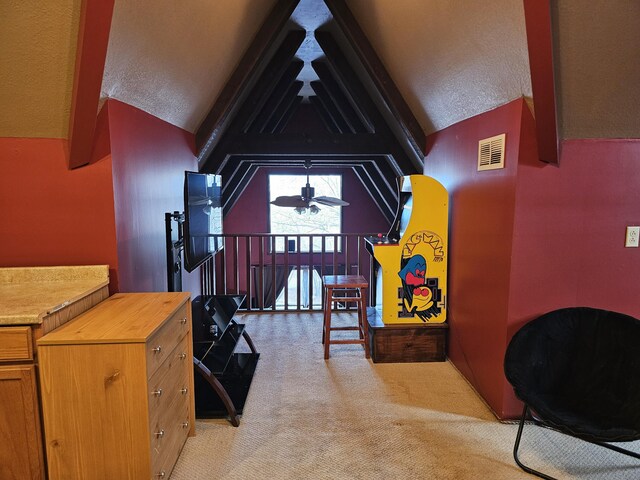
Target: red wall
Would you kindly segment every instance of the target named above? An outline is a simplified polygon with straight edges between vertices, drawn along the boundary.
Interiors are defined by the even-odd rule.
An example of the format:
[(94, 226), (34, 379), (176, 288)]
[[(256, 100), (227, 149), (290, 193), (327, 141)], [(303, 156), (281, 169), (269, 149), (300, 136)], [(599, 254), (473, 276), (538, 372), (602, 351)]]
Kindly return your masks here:
[(0, 208), (2, 212), (0, 223), (0, 266), (35, 266), (97, 264), (109, 264), (112, 291), (117, 290), (117, 262), (112, 181), (111, 176), (111, 158), (107, 156), (92, 164), (76, 170), (68, 170), (65, 155), (66, 142), (60, 139), (10, 138), (0, 138)]
[[(527, 107), (521, 99), (497, 109), (459, 123), (429, 137), (424, 173), (437, 179), (447, 188), (450, 196), (449, 267), (448, 285), (449, 297), (449, 358), (473, 385), (496, 412), (502, 401), (502, 377), (501, 373), (508, 309), (515, 192), (520, 134), (520, 121), (522, 109)], [(478, 141), (506, 132), (505, 169), (481, 172), (477, 172)]]
[[(547, 311), (568, 306), (588, 306), (618, 311), (640, 318), (640, 305), (637, 300), (640, 291), (635, 273), (640, 270), (640, 248), (624, 248), (625, 226), (640, 224), (640, 190), (640, 140), (572, 140), (563, 142), (559, 168), (535, 162), (530, 154), (531, 150), (524, 147), (517, 190), (510, 307), (507, 340), (526, 322)], [(514, 417), (521, 409), (510, 387), (505, 384), (502, 416)]]
[[(185, 170), (196, 171), (197, 167), (193, 135), (140, 110), (119, 101), (109, 100), (108, 104), (113, 172), (114, 197), (120, 284), (120, 291), (167, 291), (166, 271), (165, 212), (183, 211), (183, 186)], [(200, 279), (197, 271), (191, 274), (183, 273), (183, 290), (196, 295), (200, 293)]]
[[(576, 140), (563, 142), (560, 168), (538, 161), (534, 118), (522, 99), (460, 123), (428, 137), (429, 151), (423, 172), (443, 182), (450, 194), (449, 320), (450, 324), (449, 357), (500, 418), (513, 418), (521, 414), (521, 407), (503, 374), (503, 360), (508, 340), (523, 324), (546, 311), (567, 306), (582, 305), (616, 310), (639, 317), (637, 281), (631, 276), (640, 266), (640, 249), (624, 248), (625, 225), (640, 225), (640, 190), (640, 140)], [(478, 140), (506, 132), (506, 165), (503, 171), (476, 172)]]

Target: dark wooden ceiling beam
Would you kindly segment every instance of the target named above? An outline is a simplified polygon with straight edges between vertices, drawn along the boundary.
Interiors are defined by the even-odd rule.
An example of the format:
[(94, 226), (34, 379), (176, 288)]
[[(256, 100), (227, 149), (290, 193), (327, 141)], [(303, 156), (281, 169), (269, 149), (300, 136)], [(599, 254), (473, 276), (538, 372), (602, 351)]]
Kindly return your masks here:
[(295, 155), (306, 155), (310, 156), (321, 155), (389, 155), (391, 147), (386, 139), (377, 134), (288, 134), (284, 135), (258, 134), (236, 134), (229, 132), (225, 136), (225, 152), (230, 155), (280, 155), (284, 156)]
[(230, 161), (226, 162), (225, 166), (217, 173), (222, 176), (222, 192), (223, 200), (233, 194), (243, 176), (251, 165), (251, 162), (242, 162), (230, 157)]
[(553, 44), (550, 0), (524, 0), (524, 11), (530, 70), (532, 90), (535, 109), (537, 148), (540, 160), (559, 166), (560, 152), (560, 141), (556, 95), (556, 83), (553, 58)]
[(299, 1), (300, 0), (279, 0), (270, 12), (234, 71), (222, 90), (212, 108), (207, 115), (196, 133), (196, 144), (199, 160), (206, 158), (213, 148), (226, 128), (245, 95), (252, 88), (260, 73), (277, 47), (277, 40)]
[(426, 137), (420, 125), (395, 84), (344, 0), (324, 0), (335, 21), (343, 33), (377, 89), (385, 106), (393, 116), (417, 155), (421, 158), (426, 157)]
[(310, 102), (314, 107), (318, 113), (328, 131), (332, 133), (339, 133), (339, 128), (337, 124), (333, 120), (323, 104), (318, 97), (314, 96), (310, 96), (309, 99)]
[(353, 133), (373, 133), (375, 130), (372, 122), (353, 99), (347, 87), (337, 81), (333, 75), (329, 66), (325, 61), (317, 60), (311, 62), (314, 70), (322, 83), (340, 110), (343, 116), (352, 127)]
[(321, 82), (316, 82), (321, 85), (325, 93), (331, 100), (336, 109), (347, 125), (350, 133), (374, 133), (371, 131), (367, 131), (342, 92), (338, 88), (336, 83), (330, 78), (326, 79), (321, 79)]
[(287, 125), (299, 106), (305, 98), (299, 95), (296, 95), (291, 98), (284, 100), (272, 120), (266, 127), (265, 131), (271, 133), (281, 133)]
[(404, 175), (417, 173), (421, 172), (422, 161), (417, 157), (410, 157), (399, 142), (397, 136), (392, 132), (378, 108), (369, 95), (357, 74), (331, 34), (325, 31), (316, 31), (315, 35), (319, 44), (325, 53), (332, 76), (339, 80), (351, 97), (353, 102), (360, 107), (362, 112), (373, 124), (377, 134), (386, 139), (389, 146), (389, 153), (393, 156), (393, 160), (399, 168), (399, 174)]
[(313, 81), (309, 83), (315, 93), (317, 98), (322, 104), (329, 115), (337, 126), (340, 133), (355, 133), (344, 117), (336, 104), (327, 91), (323, 84), (318, 81)]
[(304, 66), (304, 61), (294, 58), (297, 49), (304, 38), (304, 32), (296, 31), (289, 33), (254, 87), (240, 107), (236, 116), (231, 123), (229, 130), (249, 131), (255, 123), (255, 117), (263, 110), (266, 103), (271, 97), (278, 94), (278, 88), (285, 90), (295, 80)]
[(283, 103), (287, 104), (290, 100), (298, 95), (303, 86), (303, 81), (291, 81), (288, 79), (283, 79), (265, 104), (260, 112), (256, 117), (252, 127), (248, 133), (264, 133), (269, 122), (274, 118), (277, 120), (278, 109), (287, 107), (282, 107)]
[(383, 195), (378, 186), (380, 182), (379, 179), (373, 179), (363, 166), (357, 166), (352, 169), (378, 208), (390, 224), (395, 217), (395, 212), (397, 205), (397, 200), (394, 205), (394, 199), (389, 197), (389, 195)]
[(413, 162), (404, 149), (396, 143), (391, 146), (391, 152), (389, 161), (394, 163), (396, 167), (399, 176), (424, 173), (422, 163), (419, 169), (415, 162)]
[[(287, 161), (277, 158), (252, 158), (232, 157), (220, 173), (223, 178), (223, 214), (227, 214), (242, 195), (258, 170), (263, 167), (274, 168), (280, 167), (289, 172), (299, 170), (300, 175), (306, 172), (303, 158), (295, 162)], [(337, 170), (348, 169), (352, 170), (387, 220), (391, 223), (395, 217), (397, 205), (396, 178), (385, 178), (377, 167), (376, 162), (371, 160), (364, 161), (360, 163), (348, 162), (337, 162), (333, 159), (326, 159), (320, 162), (314, 162), (314, 166), (322, 168), (332, 168)], [(392, 183), (392, 188), (388, 187)]]
[(224, 189), (224, 175), (223, 178), (223, 190), (222, 194), (223, 202), (223, 216), (227, 215), (228, 213), (244, 192), (259, 168), (256, 164), (247, 163), (236, 166), (235, 177), (234, 182), (229, 184), (229, 188), (226, 192)]
[(349, 96), (352, 104), (357, 105), (362, 117), (370, 124), (373, 131), (377, 131), (387, 127), (386, 122), (368, 93), (364, 85), (333, 37), (330, 32), (317, 30), (315, 33), (315, 38), (322, 49), (325, 55), (332, 72), (332, 77), (342, 85)]

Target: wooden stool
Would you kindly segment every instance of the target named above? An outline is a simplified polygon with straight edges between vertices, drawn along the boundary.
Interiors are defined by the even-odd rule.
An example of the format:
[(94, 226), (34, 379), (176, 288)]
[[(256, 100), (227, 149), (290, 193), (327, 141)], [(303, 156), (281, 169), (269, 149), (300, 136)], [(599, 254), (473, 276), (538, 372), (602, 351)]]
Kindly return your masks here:
[[(329, 359), (329, 346), (332, 344), (361, 344), (364, 346), (366, 359), (370, 357), (368, 336), (368, 323), (366, 315), (366, 293), (368, 286), (366, 279), (360, 275), (324, 275), (322, 279), (324, 290), (324, 320), (322, 341), (324, 345), (324, 358)], [(347, 303), (356, 303), (358, 306), (358, 326), (335, 327), (331, 327), (332, 304), (334, 307), (338, 302)], [(347, 339), (331, 340), (330, 332), (335, 330), (357, 330), (359, 334), (359, 338), (355, 339)], [(343, 293), (338, 296), (333, 295), (337, 291)], [(349, 296), (352, 293), (356, 295)]]

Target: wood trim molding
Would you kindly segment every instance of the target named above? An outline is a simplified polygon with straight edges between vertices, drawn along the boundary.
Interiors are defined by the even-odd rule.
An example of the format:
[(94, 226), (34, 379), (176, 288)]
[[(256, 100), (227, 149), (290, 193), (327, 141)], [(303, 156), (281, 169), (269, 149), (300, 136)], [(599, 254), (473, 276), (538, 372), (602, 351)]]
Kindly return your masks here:
[(108, 45), (111, 24), (115, 0), (82, 0), (78, 35), (73, 89), (69, 128), (68, 157), (68, 168), (72, 169), (90, 163), (94, 140), (100, 94)]
[(532, 89), (535, 113), (537, 143), (540, 161), (558, 165), (560, 145), (557, 121), (557, 116), (553, 52), (553, 44), (550, 5), (550, 0), (524, 0), (524, 9)]

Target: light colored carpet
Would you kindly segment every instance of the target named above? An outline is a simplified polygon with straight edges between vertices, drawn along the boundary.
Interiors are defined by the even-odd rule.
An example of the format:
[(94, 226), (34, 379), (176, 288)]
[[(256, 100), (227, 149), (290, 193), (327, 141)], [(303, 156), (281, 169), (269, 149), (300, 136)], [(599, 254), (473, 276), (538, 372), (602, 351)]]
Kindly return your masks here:
[[(245, 315), (242, 319), (261, 356), (239, 427), (235, 428), (225, 420), (198, 420), (195, 437), (189, 438), (171, 477), (172, 480), (333, 479), (470, 479), (511, 480), (535, 478), (516, 467), (511, 454), (517, 425), (500, 423), (455, 368), (449, 363), (375, 364), (366, 358), (360, 345), (336, 345), (331, 347), (331, 358), (325, 362), (321, 342), (321, 314)], [(527, 424), (521, 449), (521, 458), (532, 466), (560, 479), (640, 479), (640, 461)], [(340, 313), (338, 320), (350, 323), (355, 321), (354, 314)], [(640, 441), (622, 446), (640, 450)]]

